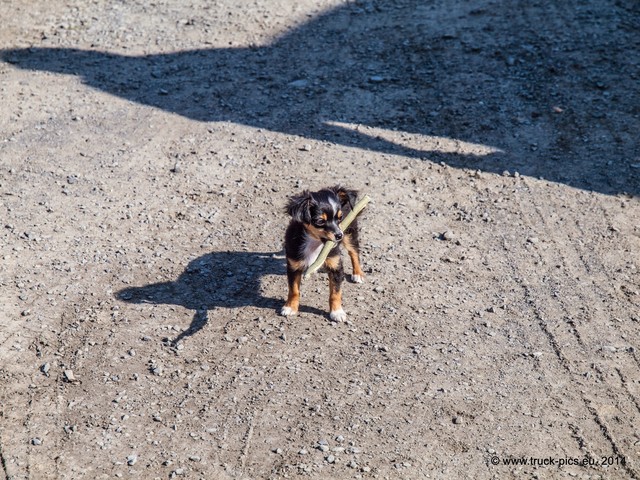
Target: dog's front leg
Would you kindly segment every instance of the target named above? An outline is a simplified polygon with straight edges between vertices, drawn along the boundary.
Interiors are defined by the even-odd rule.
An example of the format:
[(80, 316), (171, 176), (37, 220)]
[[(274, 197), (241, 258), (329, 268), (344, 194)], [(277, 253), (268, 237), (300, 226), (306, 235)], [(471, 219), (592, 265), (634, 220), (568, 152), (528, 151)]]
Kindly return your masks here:
[(281, 315), (288, 316), (297, 314), (299, 308), (300, 292), (300, 287), (302, 276), (302, 271), (295, 269), (288, 263), (287, 267), (288, 289), (288, 296), (287, 301), (283, 307), (282, 306)]
[(341, 258), (338, 254), (337, 256), (328, 257), (325, 263), (328, 272), (330, 293), (329, 297), (330, 315), (331, 320), (338, 322), (345, 321), (347, 317), (342, 307), (341, 300), (342, 302), (341, 288), (344, 278), (344, 270)]

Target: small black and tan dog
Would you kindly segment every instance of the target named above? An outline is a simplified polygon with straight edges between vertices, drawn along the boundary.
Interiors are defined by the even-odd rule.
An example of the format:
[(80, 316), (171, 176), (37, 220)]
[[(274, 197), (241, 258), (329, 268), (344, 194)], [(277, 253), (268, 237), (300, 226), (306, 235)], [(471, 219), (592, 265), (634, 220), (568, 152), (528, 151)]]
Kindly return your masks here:
[(344, 246), (351, 260), (353, 269), (352, 280), (357, 283), (362, 283), (364, 275), (360, 264), (357, 220), (354, 220), (344, 232), (339, 227), (342, 218), (350, 212), (357, 201), (357, 191), (337, 186), (314, 192), (305, 191), (290, 198), (285, 210), (292, 218), (285, 235), (285, 247), (287, 262), (288, 298), (280, 313), (286, 316), (297, 314), (299, 306), (301, 281), (304, 270), (316, 260), (326, 241), (331, 240), (337, 244), (330, 252), (323, 266), (328, 271), (330, 294), (329, 298), (330, 318), (334, 321), (344, 321), (347, 317), (342, 307), (341, 286), (344, 279), (344, 270), (339, 247)]

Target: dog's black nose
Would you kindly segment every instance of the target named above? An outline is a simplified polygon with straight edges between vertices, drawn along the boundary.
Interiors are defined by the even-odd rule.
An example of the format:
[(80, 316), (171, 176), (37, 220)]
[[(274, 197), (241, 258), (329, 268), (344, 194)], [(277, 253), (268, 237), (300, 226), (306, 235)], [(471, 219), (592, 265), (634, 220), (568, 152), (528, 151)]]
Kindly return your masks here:
[(338, 241), (342, 240), (343, 236), (343, 233), (341, 232), (335, 232), (334, 236), (335, 236), (336, 241)]

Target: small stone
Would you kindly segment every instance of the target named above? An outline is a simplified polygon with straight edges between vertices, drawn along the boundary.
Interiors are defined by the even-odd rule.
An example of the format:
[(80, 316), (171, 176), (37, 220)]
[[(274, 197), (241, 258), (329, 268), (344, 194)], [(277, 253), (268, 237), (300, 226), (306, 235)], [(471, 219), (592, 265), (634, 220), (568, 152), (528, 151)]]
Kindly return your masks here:
[(50, 363), (47, 362), (41, 366), (41, 372), (48, 376), (48, 373), (50, 369)]
[(72, 370), (66, 370), (63, 372), (67, 382), (72, 382), (76, 381), (76, 379)]
[(532, 244), (536, 244), (539, 243), (539, 238), (537, 237), (529, 237), (528, 239), (527, 237), (527, 242)]
[(289, 83), (288, 85), (294, 88), (303, 88), (307, 87), (309, 83), (308, 80), (304, 79), (298, 79)]
[(373, 83), (379, 83), (384, 81), (384, 77), (380, 75), (374, 75), (370, 77), (369, 76), (369, 81)]
[(180, 173), (182, 172), (182, 168), (181, 167), (177, 162), (172, 169), (170, 171), (173, 173)]
[(358, 464), (354, 461), (356, 460), (352, 460), (346, 465), (349, 467), (354, 469), (358, 467)]
[(606, 345), (602, 347), (602, 350), (608, 352), (615, 353), (617, 350), (618, 349), (614, 346)]
[(377, 286), (372, 290), (376, 293), (383, 293), (384, 291), (384, 287), (380, 286)]
[(248, 337), (244, 336), (242, 336), (237, 339), (237, 342), (241, 344), (245, 344), (248, 340)]
[(328, 455), (325, 459), (328, 463), (332, 464), (335, 463), (335, 457), (332, 455)]
[(322, 452), (326, 452), (329, 451), (329, 446), (327, 445), (319, 445), (319, 447), (318, 447)]
[(532, 355), (533, 357), (538, 358), (542, 356), (543, 354), (543, 352), (534, 352)]
[(363, 466), (365, 467), (362, 467), (362, 471), (365, 473), (366, 473), (370, 472), (371, 468), (367, 466)]
[(453, 423), (456, 424), (461, 424), (462, 422), (462, 418), (458, 416), (454, 416), (456, 417), (453, 417)]
[(345, 439), (344, 438), (342, 435), (338, 435), (335, 439), (338, 443), (340, 443), (344, 442)]
[(311, 151), (311, 145), (309, 144), (305, 144), (299, 149), (302, 151), (307, 151), (305, 152)]
[(182, 468), (178, 468), (173, 472), (174, 474), (179, 476), (184, 475), (184, 469)]
[(308, 454), (308, 451), (306, 449), (302, 448), (303, 449), (299, 450), (298, 454), (300, 455), (304, 455)]
[(32, 439), (31, 440), (31, 444), (37, 446), (41, 445), (43, 440), (37, 437)]
[(201, 461), (201, 457), (200, 457), (196, 455), (192, 455), (188, 457), (190, 461), (199, 462)]
[(451, 231), (445, 231), (442, 235), (442, 239), (447, 241), (451, 241), (455, 239), (455, 236), (453, 232)]
[(137, 462), (137, 455), (133, 454), (127, 457), (127, 465), (132, 466)]
[(283, 451), (281, 448), (276, 448), (272, 450), (272, 452), (277, 454), (280, 455), (284, 452)]
[(73, 184), (77, 183), (78, 179), (79, 178), (75, 175), (70, 175), (68, 176), (67, 177), (67, 183), (69, 184)]

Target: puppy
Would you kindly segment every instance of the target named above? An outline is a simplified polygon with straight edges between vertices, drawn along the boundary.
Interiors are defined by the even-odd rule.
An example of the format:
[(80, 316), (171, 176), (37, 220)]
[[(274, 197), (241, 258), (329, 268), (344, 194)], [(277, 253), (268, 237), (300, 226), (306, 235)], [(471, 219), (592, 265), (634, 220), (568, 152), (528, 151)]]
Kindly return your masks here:
[(352, 281), (362, 283), (364, 277), (359, 258), (359, 248), (357, 222), (355, 219), (343, 233), (339, 226), (342, 218), (350, 212), (357, 201), (357, 191), (338, 186), (314, 192), (305, 191), (290, 198), (285, 210), (292, 218), (285, 235), (285, 247), (287, 262), (288, 298), (280, 313), (285, 316), (294, 315), (298, 312), (300, 295), (300, 284), (304, 270), (316, 260), (326, 241), (331, 240), (337, 244), (330, 252), (324, 264), (329, 277), (329, 298), (330, 318), (334, 321), (345, 321), (346, 315), (341, 304), (341, 286), (344, 279), (344, 270), (339, 247), (344, 246), (348, 253), (353, 267)]

